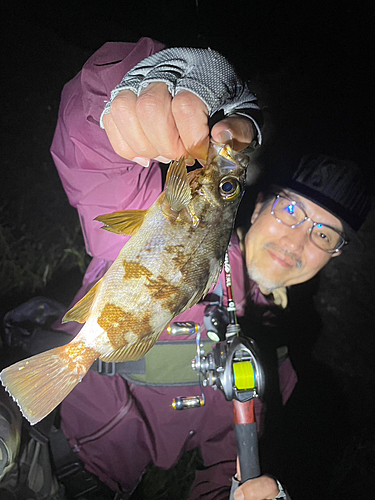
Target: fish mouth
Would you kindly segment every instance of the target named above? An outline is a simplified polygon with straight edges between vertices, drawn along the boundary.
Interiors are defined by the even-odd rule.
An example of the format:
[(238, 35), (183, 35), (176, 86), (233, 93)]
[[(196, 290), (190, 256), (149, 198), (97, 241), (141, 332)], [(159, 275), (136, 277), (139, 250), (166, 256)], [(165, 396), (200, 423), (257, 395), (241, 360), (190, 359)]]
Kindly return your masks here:
[(243, 170), (246, 171), (249, 164), (249, 155), (236, 151), (226, 144), (217, 143), (211, 140), (209, 155), (210, 158), (211, 155), (220, 157), (220, 168), (233, 170), (235, 168), (242, 167)]

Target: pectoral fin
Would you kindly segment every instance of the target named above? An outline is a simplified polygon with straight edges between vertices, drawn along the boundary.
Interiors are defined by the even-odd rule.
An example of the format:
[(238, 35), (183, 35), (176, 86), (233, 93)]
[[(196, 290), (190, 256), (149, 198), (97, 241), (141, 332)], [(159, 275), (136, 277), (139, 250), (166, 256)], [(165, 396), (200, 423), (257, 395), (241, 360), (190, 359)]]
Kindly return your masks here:
[(100, 279), (82, 299), (75, 304), (64, 316), (62, 319), (62, 324), (70, 321), (75, 321), (79, 323), (85, 323), (89, 317), (94, 300), (99, 287)]
[(186, 167), (185, 158), (182, 157), (178, 160), (172, 162), (168, 170), (166, 181), (166, 189), (165, 198), (163, 204), (163, 208), (166, 208), (166, 215), (170, 216), (169, 209), (164, 205), (167, 204), (176, 214), (176, 219), (179, 212), (189, 204), (191, 200), (191, 189), (188, 180), (188, 176)]
[(121, 348), (116, 350), (109, 354), (104, 356), (100, 356), (100, 359), (105, 362), (114, 362), (135, 361), (139, 359), (143, 356), (152, 348), (159, 336), (160, 335), (151, 335), (146, 338), (143, 338), (137, 342), (129, 346), (125, 346)]
[(133, 235), (138, 231), (142, 224), (144, 220), (147, 210), (131, 210), (127, 211), (117, 211), (112, 213), (99, 216), (93, 219), (103, 223), (102, 229), (118, 234), (129, 235)]

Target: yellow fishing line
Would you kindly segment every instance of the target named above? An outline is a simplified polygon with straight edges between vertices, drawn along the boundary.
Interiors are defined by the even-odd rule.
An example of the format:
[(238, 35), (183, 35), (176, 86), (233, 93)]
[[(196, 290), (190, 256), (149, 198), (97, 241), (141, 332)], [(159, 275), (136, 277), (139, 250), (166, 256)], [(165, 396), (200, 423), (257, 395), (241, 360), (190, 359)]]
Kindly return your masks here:
[(233, 369), (235, 385), (238, 390), (250, 390), (255, 388), (256, 382), (254, 370), (253, 366), (251, 362), (247, 362), (243, 361), (244, 362), (233, 363)]

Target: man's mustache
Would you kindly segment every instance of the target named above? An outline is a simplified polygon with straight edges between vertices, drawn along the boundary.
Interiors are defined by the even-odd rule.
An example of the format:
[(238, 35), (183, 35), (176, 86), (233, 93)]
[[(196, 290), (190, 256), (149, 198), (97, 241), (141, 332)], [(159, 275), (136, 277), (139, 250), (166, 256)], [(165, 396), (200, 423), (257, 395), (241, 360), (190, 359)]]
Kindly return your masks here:
[(291, 259), (295, 264), (297, 269), (300, 269), (302, 266), (302, 261), (296, 254), (285, 249), (274, 243), (269, 242), (265, 244), (264, 248), (267, 249), (273, 250)]

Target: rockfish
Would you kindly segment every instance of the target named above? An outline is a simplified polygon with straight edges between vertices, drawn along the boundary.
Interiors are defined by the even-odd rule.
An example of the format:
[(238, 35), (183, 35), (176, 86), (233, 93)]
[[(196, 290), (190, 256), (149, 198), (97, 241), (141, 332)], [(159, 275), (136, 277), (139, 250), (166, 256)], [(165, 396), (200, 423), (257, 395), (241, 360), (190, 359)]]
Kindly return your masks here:
[(150, 349), (173, 318), (194, 305), (205, 295), (219, 276), (233, 227), (236, 213), (244, 191), (248, 158), (226, 146), (211, 143), (206, 166), (187, 173), (184, 157), (171, 163), (168, 170), (165, 189), (149, 209), (114, 212), (97, 218), (108, 231), (131, 236), (108, 271), (78, 303), (65, 314), (62, 322), (75, 321), (85, 324), (78, 335), (69, 343), (13, 364), (0, 373), (1, 382), (19, 406), (22, 413), (31, 424), (35, 424), (50, 413), (82, 379), (97, 358), (107, 362), (121, 362), (139, 359)]

